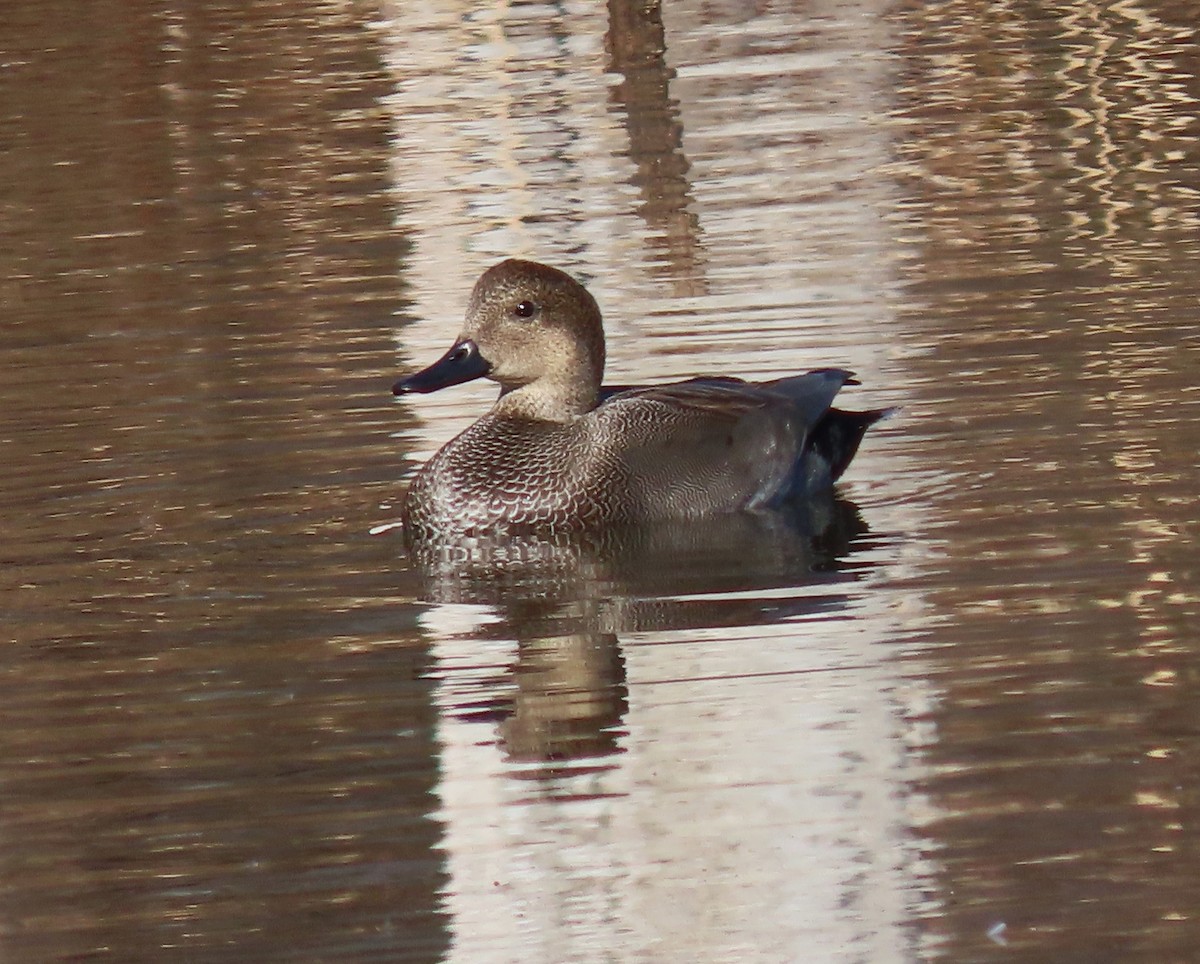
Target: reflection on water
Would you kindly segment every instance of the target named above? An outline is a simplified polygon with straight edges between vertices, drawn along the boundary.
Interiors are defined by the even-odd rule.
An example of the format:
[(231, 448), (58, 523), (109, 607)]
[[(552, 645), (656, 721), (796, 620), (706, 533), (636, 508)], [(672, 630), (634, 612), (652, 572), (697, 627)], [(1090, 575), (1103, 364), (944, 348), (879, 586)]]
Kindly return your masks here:
[(459, 665), (442, 682), (457, 693), (456, 712), (502, 718), (502, 742), (510, 757), (561, 761), (601, 755), (601, 745), (615, 753), (617, 744), (604, 732), (621, 723), (626, 696), (620, 640), (636, 633), (769, 625), (832, 614), (848, 605), (848, 597), (831, 587), (848, 576), (838, 572), (838, 560), (865, 528), (854, 506), (832, 499), (782, 513), (714, 519), (703, 524), (677, 522), (599, 532), (536, 536), (472, 536), (423, 543), (410, 550), (422, 576), (422, 596), (443, 606), (487, 606), (492, 620), (485, 636), (517, 641), (516, 662), (464, 688)]
[[(668, 945), (671, 957), (725, 959), (750, 942), (786, 958), (802, 945), (818, 956), (862, 944), (874, 960), (895, 957), (903, 886), (913, 856), (899, 835), (900, 812), (888, 802), (903, 776), (893, 741), (903, 729), (893, 697), (878, 701), (890, 674), (872, 642), (854, 629), (855, 616), (872, 605), (860, 585), (872, 578), (871, 567), (853, 563), (856, 548), (873, 545), (855, 506), (831, 499), (800, 514), (752, 516), (551, 538), (470, 538), (417, 547), (425, 596), (437, 603), (421, 620), (432, 639), (443, 778), (440, 788), (455, 958), (488, 960), (496, 946), (520, 946), (541, 959), (600, 958), (611, 945), (635, 959)], [(776, 922), (768, 941), (758, 929), (765, 918)]]
[(387, 129), (378, 98), (390, 86), (358, 14), (348, 9), (226, 5), (118, 4), (101, 0), (68, 12), (25, 3), (6, 4), (0, 40), (0, 125), (11, 134), (0, 154), (0, 369), (0, 522), (3, 528), (0, 777), (0, 958), (13, 961), (270, 960), (292, 950), (313, 960), (405, 952), (435, 958), (446, 944), (436, 892), (444, 877), (428, 803), (436, 776), (427, 653), (415, 645), (370, 650), (368, 644), (415, 632), (415, 614), (386, 554), (363, 537), (394, 471), (387, 436), (397, 422), (385, 399), (397, 260), (404, 252), (385, 189)]
[(918, 338), (939, 346), (921, 361), (917, 412), (965, 412), (940, 425), (934, 440), (944, 459), (972, 473), (936, 501), (946, 532), (942, 576), (930, 582), (929, 603), (954, 617), (935, 665), (946, 694), (938, 739), (926, 753), (935, 770), (921, 785), (943, 812), (929, 832), (939, 847), (943, 889), (955, 894), (954, 912), (931, 922), (949, 960), (988, 957), (977, 936), (1003, 922), (1009, 952), (1041, 958), (1156, 960), (1194, 957), (1200, 945), (1188, 841), (1195, 803), (1195, 716), (1184, 667), (1196, 650), (1186, 624), (1196, 620), (1196, 447), (1200, 440), (1195, 378), (1196, 322), (1184, 303), (1195, 300), (1197, 255), (1194, 25), (1163, 5), (1062, 6), (1027, 19), (998, 4), (981, 20), (977, 4), (945, 4), (909, 27), (904, 110), (918, 133), (901, 148), (915, 175), (926, 253), (914, 270), (928, 306), (908, 322)]
[[(0, 476), (3, 751), (0, 755), (0, 956), (6, 959), (671, 960), (1191, 960), (1199, 956), (1195, 699), (1198, 399), (1197, 12), (1189, 4), (819, 3), (398, 4), (386, 2), (133, 5), (97, 0), (66, 17), (14, 0), (1, 31)], [(663, 381), (703, 373), (765, 377), (832, 364), (857, 370), (854, 408), (903, 407), (863, 446), (828, 517), (784, 525), (747, 521), (581, 543), (444, 546), (413, 556), (371, 528), (394, 520), (405, 474), (491, 403), (487, 385), (440, 393), (417, 411), (387, 393), (396, 371), (445, 347), (479, 271), (505, 255), (557, 263), (587, 280), (606, 311), (612, 383)]]
[(666, 62), (667, 46), (661, 8), (658, 4), (610, 0), (607, 45), (609, 57), (608, 72), (621, 78), (612, 89), (612, 101), (628, 132), (628, 155), (637, 167), (629, 182), (639, 187), (640, 203), (637, 209), (647, 226), (649, 244), (663, 253), (650, 253), (647, 262), (665, 261), (661, 274), (673, 280), (673, 295), (680, 296), (706, 294), (703, 240), (687, 176), (689, 166), (683, 151), (683, 126), (679, 118), (678, 103), (670, 97), (670, 83), (675, 74)]
[(408, 550), (425, 577), (424, 596), (435, 601), (504, 606), (513, 596), (530, 595), (552, 602), (595, 596), (598, 587), (629, 595), (631, 586), (650, 596), (662, 597), (692, 594), (703, 596), (784, 585), (798, 573), (806, 577), (815, 569), (832, 569), (855, 537), (865, 529), (857, 507), (832, 495), (771, 512), (731, 514), (703, 520), (667, 521), (635, 527), (615, 527), (595, 532), (519, 536), (489, 534), (420, 540)]

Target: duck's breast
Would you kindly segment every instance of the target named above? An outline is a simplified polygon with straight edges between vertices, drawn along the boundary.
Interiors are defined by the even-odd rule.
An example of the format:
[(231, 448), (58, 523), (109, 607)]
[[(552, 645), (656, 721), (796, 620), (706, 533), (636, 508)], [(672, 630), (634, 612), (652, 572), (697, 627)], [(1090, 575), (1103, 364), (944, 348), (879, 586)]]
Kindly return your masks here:
[(615, 465), (604, 463), (605, 451), (595, 445), (585, 424), (580, 420), (562, 423), (485, 416), (443, 447), (420, 471), (411, 484), (404, 514), (409, 528), (445, 533), (508, 527), (584, 528), (607, 521), (613, 515), (612, 493), (619, 490)]

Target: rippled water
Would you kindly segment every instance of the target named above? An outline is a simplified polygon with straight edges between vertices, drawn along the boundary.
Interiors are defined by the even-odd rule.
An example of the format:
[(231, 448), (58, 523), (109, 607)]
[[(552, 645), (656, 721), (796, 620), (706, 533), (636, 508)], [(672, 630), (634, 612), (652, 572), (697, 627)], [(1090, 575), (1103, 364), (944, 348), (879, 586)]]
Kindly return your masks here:
[[(0, 741), (0, 956), (10, 960), (811, 960), (815, 961), (1190, 960), (1200, 954), (1194, 865), (1200, 725), (1192, 693), (1200, 596), (1197, 568), (1200, 158), (1195, 4), (777, 4), (587, 5), (99, 3), (48, 13), (44, 4), (9, 3), (0, 37), (0, 307), (0, 522), (3, 736)], [(748, 520), (571, 543), (492, 541), (414, 557), (391, 529), (406, 474), (490, 403), (487, 384), (396, 403), (389, 384), (451, 343), (476, 274), (509, 254), (551, 261), (587, 280), (607, 315), (611, 382), (656, 381), (700, 372), (764, 377), (827, 364), (858, 371), (847, 405), (903, 408), (871, 433), (834, 501), (794, 524)]]

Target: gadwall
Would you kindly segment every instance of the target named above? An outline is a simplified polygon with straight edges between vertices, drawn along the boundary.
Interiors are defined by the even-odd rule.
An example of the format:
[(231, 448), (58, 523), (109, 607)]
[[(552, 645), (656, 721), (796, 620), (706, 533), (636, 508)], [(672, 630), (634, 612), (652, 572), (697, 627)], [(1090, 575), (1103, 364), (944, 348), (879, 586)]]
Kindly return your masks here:
[(500, 384), (500, 395), (489, 412), (444, 446), (418, 471), (408, 491), (402, 519), (410, 536), (458, 534), (494, 530), (585, 530), (612, 525), (770, 509), (828, 488), (848, 466), (866, 429), (887, 411), (845, 412), (829, 407), (843, 384), (858, 384), (847, 371), (828, 368), (762, 383), (712, 376), (665, 385), (601, 387), (606, 351), (600, 310), (589, 292), (565, 272), (534, 262), (509, 259), (485, 271), (472, 291), (462, 332), (447, 353), (431, 366), (394, 384), (394, 394), (427, 393), (484, 376)]

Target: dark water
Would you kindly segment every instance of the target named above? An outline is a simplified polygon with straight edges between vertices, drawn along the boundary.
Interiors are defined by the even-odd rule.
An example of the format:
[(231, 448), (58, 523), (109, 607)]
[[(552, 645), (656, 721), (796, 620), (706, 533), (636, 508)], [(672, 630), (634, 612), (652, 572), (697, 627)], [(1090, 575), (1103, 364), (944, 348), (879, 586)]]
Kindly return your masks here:
[[(1195, 703), (1200, 477), (1200, 155), (1195, 4), (760, 4), (448, 7), (357, 3), (10, 3), (0, 15), (0, 634), (0, 958), (7, 960), (438, 960), (1189, 961), (1199, 956), (1200, 722)], [(542, 258), (588, 279), (608, 317), (611, 381), (647, 381), (707, 372), (764, 376), (835, 363), (860, 373), (848, 405), (903, 407), (869, 437), (834, 502), (791, 524), (740, 521), (565, 544), (482, 542), (427, 556), (409, 555), (392, 529), (404, 475), (488, 404), (486, 385), (395, 403), (388, 386), (450, 343), (475, 275), (507, 255)]]

